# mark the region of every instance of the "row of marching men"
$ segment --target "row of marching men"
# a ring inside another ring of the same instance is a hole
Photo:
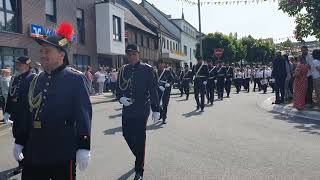
[[[241,91],[242,85],[246,91],[246,92],[250,92],[250,85],[252,81],[253,83],[253,87],[252,91],[256,92],[256,88],[257,89],[265,94],[267,91],[268,86],[269,86],[273,89],[274,89],[275,81],[272,77],[272,69],[266,66],[257,67],[255,68],[251,68],[250,66],[246,66],[246,67],[242,69],[239,67],[235,68],[234,77],[234,84],[236,88],[236,92],[238,93]]]

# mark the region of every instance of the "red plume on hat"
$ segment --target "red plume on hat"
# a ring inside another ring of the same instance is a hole
[[[71,43],[73,39],[74,33],[74,29],[71,23],[66,22],[62,22],[58,28],[57,27],[56,33],[57,35],[65,38]]]

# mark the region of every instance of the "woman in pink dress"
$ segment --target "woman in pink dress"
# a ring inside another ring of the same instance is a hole
[[[293,100],[293,105],[296,109],[301,110],[303,110],[305,105],[305,98],[307,90],[308,85],[308,81],[307,74],[309,70],[309,66],[306,63],[306,62],[305,58],[301,57],[299,64],[298,64],[294,74],[295,79],[294,82],[293,87],[294,91]]]

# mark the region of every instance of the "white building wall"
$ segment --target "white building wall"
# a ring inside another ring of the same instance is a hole
[[[114,55],[125,55],[125,39],[124,18],[124,10],[120,5],[111,3],[99,3],[101,4],[96,4],[96,23],[97,49],[97,53],[101,54]],[[121,20],[121,41],[117,41],[113,40],[113,16],[118,16]]]

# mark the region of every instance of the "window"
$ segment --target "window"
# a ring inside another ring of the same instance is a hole
[[[184,55],[188,56],[187,55],[187,46],[184,46]]]
[[[115,16],[113,16],[113,40],[117,41],[121,41],[121,19],[119,17]]]
[[[45,2],[46,18],[47,21],[56,23],[57,21],[57,19],[56,14],[57,16],[56,9],[56,0],[46,0]]]
[[[74,54],[74,64],[78,70],[79,70],[83,72],[84,72],[89,65],[91,65],[90,60],[90,56],[84,55],[82,55]]]
[[[163,46],[164,50],[166,47],[166,42],[164,38],[162,38]]]
[[[144,38],[142,34],[140,34],[140,38],[141,36],[140,40],[140,44],[143,48],[144,44]]]
[[[85,44],[85,29],[84,14],[84,10],[80,9],[77,9],[76,15],[77,17],[77,25],[78,35],[78,39],[80,44]]]
[[[176,45],[176,51],[180,51],[178,49],[178,42]]]
[[[172,50],[172,41],[170,41],[170,50]]]
[[[138,37],[137,33],[134,34],[135,40],[135,44],[138,44]]]
[[[167,40],[167,48],[169,51],[169,40]]]
[[[12,32],[20,32],[20,26],[19,26],[21,21],[20,20],[20,0],[0,0],[0,30]]]
[[[10,68],[12,70],[13,74],[15,69],[14,64],[14,60],[21,56],[23,56],[27,54],[25,49],[16,48],[0,47],[0,68]],[[0,1],[1,3],[1,0]]]
[[[147,38],[147,48],[151,48],[150,45],[150,43],[151,39],[149,38]]]

